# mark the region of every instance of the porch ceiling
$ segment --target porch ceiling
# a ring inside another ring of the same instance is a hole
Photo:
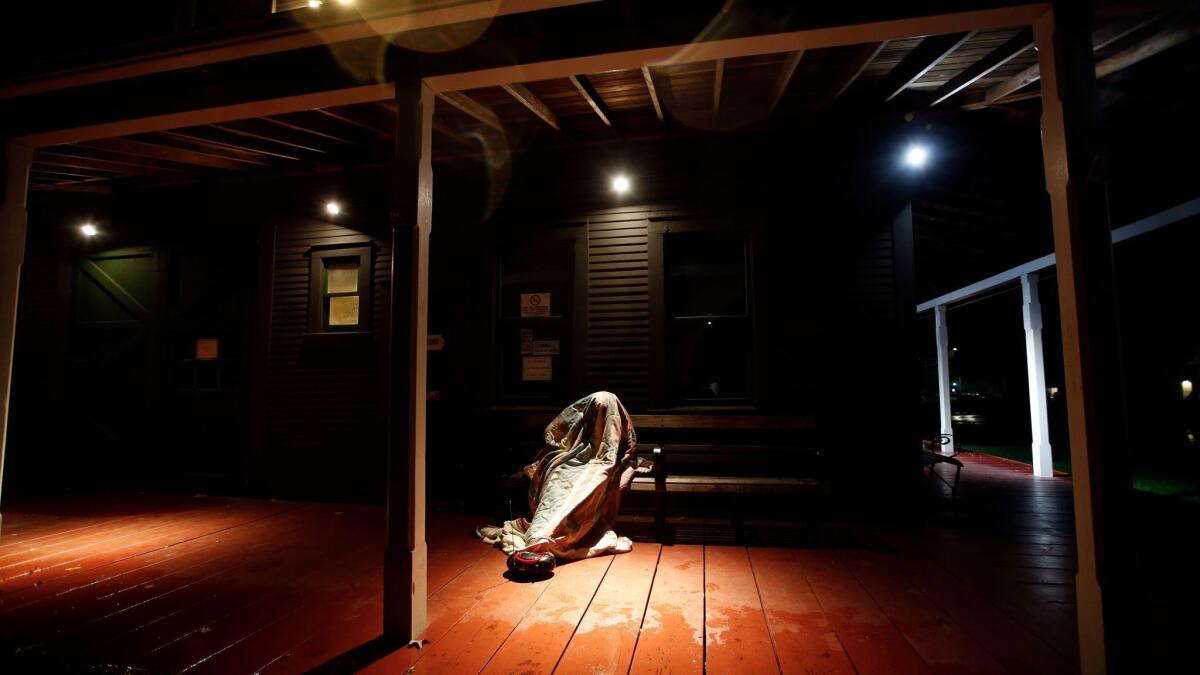
[[[1029,28],[1011,28],[829,48],[582,74],[569,77],[439,94],[434,125],[434,161],[473,162],[484,158],[486,146],[516,153],[546,148],[738,130],[768,123],[804,122],[832,110],[870,116],[926,115],[953,110],[1012,105],[1037,97],[1036,56]],[[248,175],[306,173],[387,162],[393,151],[394,103],[379,101],[47,147],[37,150],[30,179],[31,189],[107,191],[117,182],[141,185],[167,184]],[[1126,53],[1146,46],[1195,19],[1177,12],[1116,17],[1097,27],[1096,63],[1119,62]]]

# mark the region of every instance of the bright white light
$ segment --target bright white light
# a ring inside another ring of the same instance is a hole
[[[308,7],[312,9],[318,9],[322,4],[321,0],[308,0]]]
[[[82,234],[88,237],[92,237],[98,235],[98,230],[94,225],[90,223],[86,223],[81,226],[80,230]]]
[[[617,175],[612,180],[612,187],[613,191],[619,194],[623,194],[629,191],[631,186],[629,178],[624,175]]]
[[[927,162],[929,153],[926,147],[919,145],[911,145],[907,150],[905,154],[904,160],[907,165],[914,168],[922,168]]]
[[[330,201],[325,204],[325,210],[328,214],[332,216],[336,216],[340,214],[341,210],[340,204],[335,201]]]
[[[1186,379],[1181,381],[1180,386],[1182,397],[1186,398],[1190,397],[1193,392],[1193,385],[1192,381]]]

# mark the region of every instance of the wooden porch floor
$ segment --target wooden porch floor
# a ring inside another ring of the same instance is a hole
[[[0,671],[177,672],[201,673],[402,672],[644,672],[989,673],[1069,673],[1077,670],[1072,578],[1074,565],[1069,480],[1031,478],[1021,465],[982,456],[968,457],[959,506],[941,511],[930,529],[899,533],[867,528],[830,528],[826,547],[813,548],[637,543],[632,553],[562,565],[551,580],[520,584],[504,578],[505,557],[468,535],[478,517],[436,515],[430,522],[430,642],[421,650],[380,642],[383,511],[377,507],[194,497],[103,495],[53,503],[22,502],[6,508],[0,545]],[[988,496],[988,508],[973,506],[972,498]]]

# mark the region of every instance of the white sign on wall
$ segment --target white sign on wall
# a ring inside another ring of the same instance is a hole
[[[552,381],[552,356],[522,356],[522,381]]]

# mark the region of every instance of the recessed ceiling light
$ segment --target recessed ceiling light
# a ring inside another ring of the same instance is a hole
[[[339,203],[335,201],[330,201],[325,204],[325,210],[329,215],[334,216],[339,215],[341,211],[341,207]]]
[[[929,150],[924,146],[915,144],[908,147],[905,153],[904,160],[907,165],[914,168],[922,168],[926,163],[929,156]]]
[[[612,180],[611,186],[613,191],[619,194],[623,194],[629,191],[631,186],[630,179],[624,175],[617,175]]]
[[[92,223],[86,223],[80,226],[80,230],[83,235],[89,237],[93,237],[98,234],[98,230]]]

